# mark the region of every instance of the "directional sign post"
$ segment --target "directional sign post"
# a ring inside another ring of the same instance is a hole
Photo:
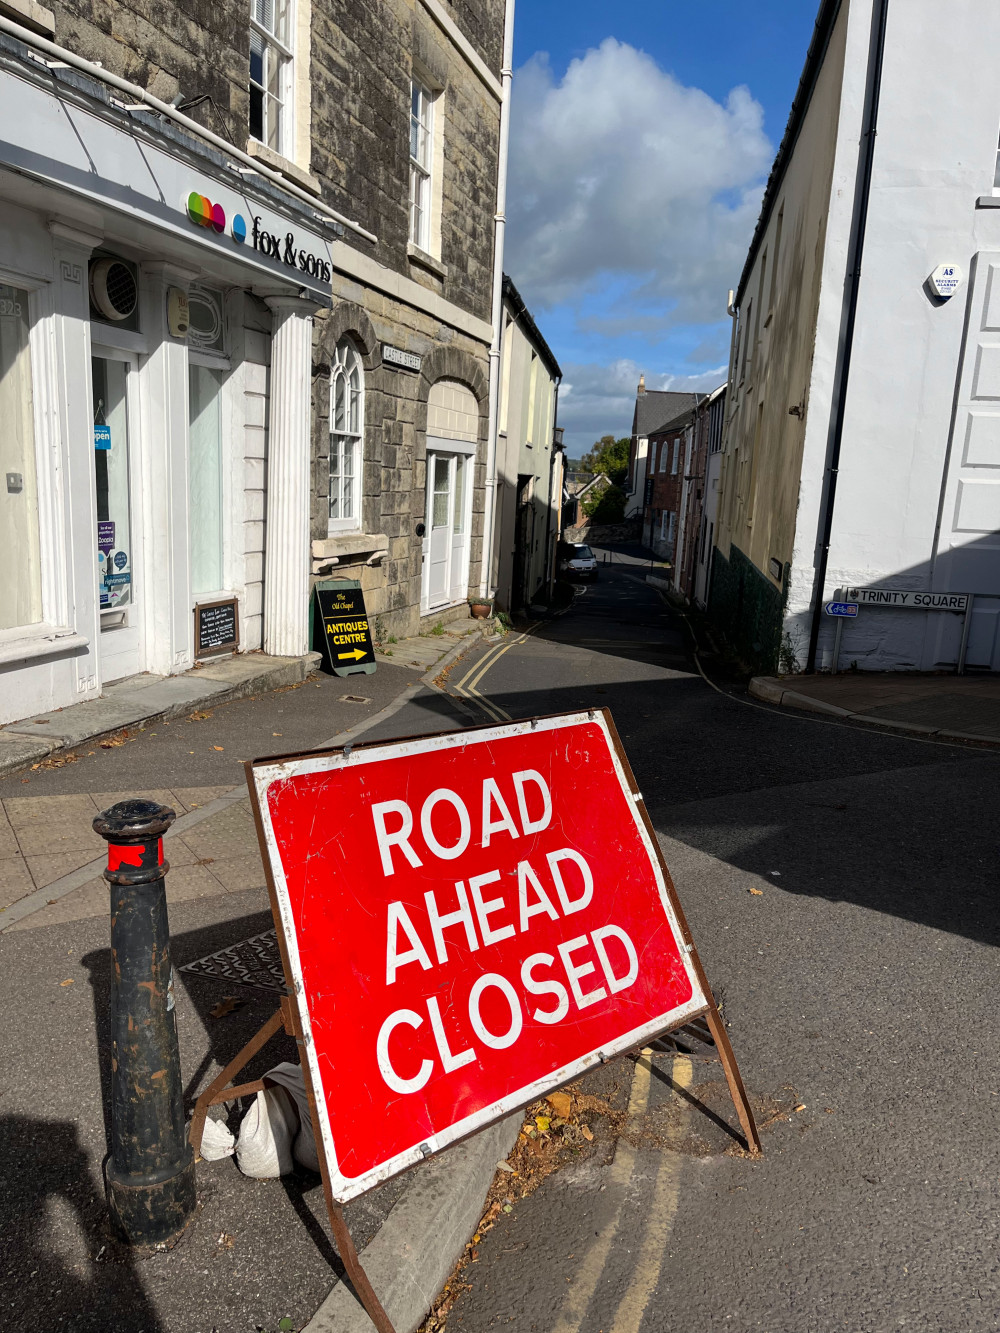
[[[608,712],[597,710],[248,763],[247,770],[334,1230],[355,1265],[340,1205],[608,1060],[704,1014],[719,1052],[749,1150],[759,1152],[759,1138],[736,1062],[642,799]],[[390,1326],[373,1292],[359,1290],[378,1329]]]
[[[317,609],[323,628],[324,651],[331,671],[339,677],[357,673],[370,674],[376,670],[372,640],[362,590],[358,588],[316,588]]]

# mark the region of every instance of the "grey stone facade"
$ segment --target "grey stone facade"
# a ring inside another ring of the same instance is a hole
[[[471,389],[479,406],[479,444],[475,468],[468,585],[478,588],[482,551],[491,303],[500,110],[499,83],[506,0],[443,0],[442,5],[490,73],[486,79],[420,0],[314,0],[299,12],[295,53],[297,123],[310,125],[305,145],[297,129],[295,162],[263,156],[297,184],[316,185],[322,201],[376,236],[374,243],[348,229],[335,248],[331,311],[318,311],[314,321],[311,527],[313,576],[359,579],[385,633],[412,634],[420,618],[421,540],[416,530],[425,515],[426,402],[435,378],[452,378]],[[243,150],[248,141],[249,0],[181,0],[166,6],[138,0],[53,0],[54,40],[168,101],[179,98],[186,114]],[[329,380],[332,354],[344,333],[349,333],[363,356],[366,400],[361,531],[352,551],[325,550],[329,496]],[[415,75],[436,94],[435,233],[430,255],[409,244],[409,130],[411,78]],[[420,374],[382,363],[384,342],[423,358]]]

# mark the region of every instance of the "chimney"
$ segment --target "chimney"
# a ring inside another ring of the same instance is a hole
[[[645,394],[646,390],[644,374],[645,373],[641,372],[637,389],[637,394],[641,395]]]

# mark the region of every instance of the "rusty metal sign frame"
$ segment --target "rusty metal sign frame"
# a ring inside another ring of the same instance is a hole
[[[282,1026],[294,1037],[306,1058],[301,1062],[317,1146],[327,1211],[340,1255],[353,1286],[378,1333],[394,1333],[393,1326],[365,1274],[334,1191],[327,1151],[329,1128],[315,1091],[305,999],[296,983],[289,950],[291,928],[286,922],[271,860],[271,831],[255,774],[269,769],[263,787],[280,776],[280,768],[368,750],[394,750],[419,744],[422,750],[436,742],[440,748],[464,744],[475,734],[515,735],[549,725],[600,721],[606,731],[623,790],[629,794],[641,836],[661,881],[660,889],[687,967],[702,996],[699,1002],[677,1014],[670,1023],[655,1030],[629,1034],[580,1068],[574,1067],[556,1083],[543,1085],[545,1093],[574,1080],[587,1069],[637,1050],[646,1043],[703,1016],[715,1042],[749,1153],[760,1156],[761,1146],[755,1120],[729,1038],[641,794],[609,710],[605,708],[539,716],[510,723],[488,723],[467,729],[289,753],[245,762],[245,770],[289,996],[283,998],[278,1010],[198,1099],[191,1127],[191,1143],[198,1152],[208,1107],[260,1089],[263,1081],[228,1088],[231,1079]],[[510,1106],[506,1101],[490,1106],[458,1127],[458,1131],[431,1145],[433,1154],[457,1143],[535,1101],[543,1092],[532,1084]],[[388,1173],[351,1197],[357,1197],[427,1156],[423,1152],[418,1159]]]

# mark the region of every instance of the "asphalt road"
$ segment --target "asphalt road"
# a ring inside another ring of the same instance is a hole
[[[714,987],[721,999],[743,1075],[768,1124],[762,1161],[739,1155],[717,1119],[732,1116],[709,1060],[657,1057],[637,1138],[554,1173],[487,1234],[461,1280],[470,1284],[449,1315],[448,1330],[512,1329],[550,1333],[880,1332],[898,1329],[966,1332],[1000,1328],[997,1246],[1000,1197],[997,946],[1000,941],[996,851],[1000,757],[778,712],[707,684],[695,669],[687,626],[644,581],[638,567],[612,566],[583,592],[567,615],[465,660],[451,682],[514,718],[598,705],[612,709]],[[649,1130],[657,1115],[673,1126],[668,1134]]]

